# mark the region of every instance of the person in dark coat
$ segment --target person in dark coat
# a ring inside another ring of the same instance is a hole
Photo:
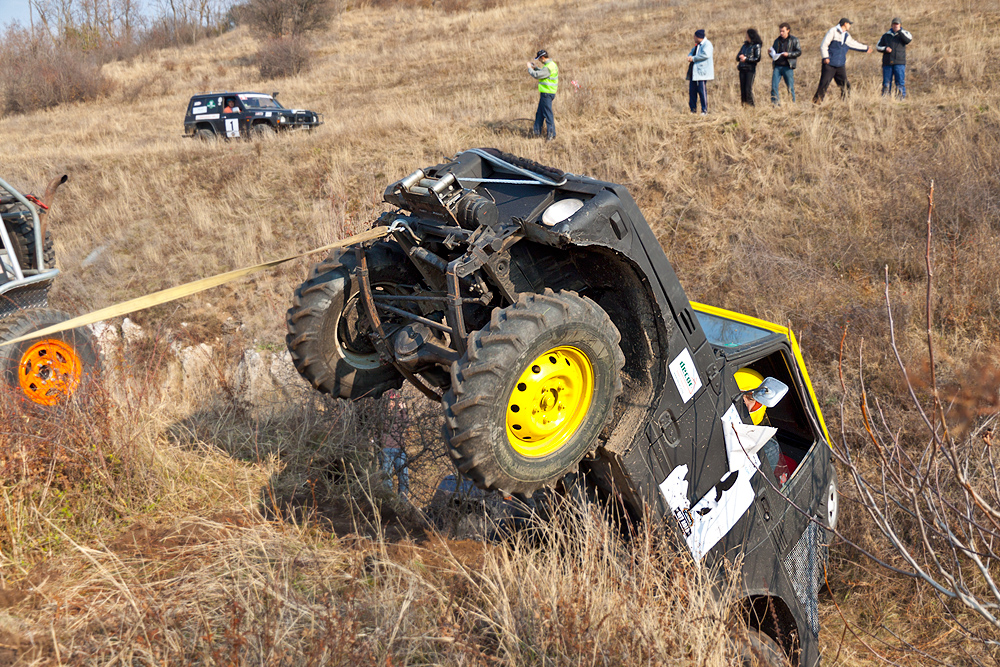
[[[793,103],[795,101],[794,72],[798,59],[801,55],[801,49],[799,39],[790,33],[790,25],[786,22],[779,24],[779,37],[775,39],[772,46],[768,52],[772,60],[773,69],[771,87],[771,102],[776,105],[780,104],[779,88],[780,82],[784,80],[791,96]]]
[[[841,18],[838,24],[828,30],[821,44],[820,49],[822,60],[821,74],[819,84],[813,99],[814,104],[822,103],[830,83],[835,81],[841,90],[841,96],[845,97],[850,88],[850,84],[847,78],[846,63],[847,52],[853,50],[868,53],[872,52],[872,47],[859,42],[850,35],[849,31],[853,23],[850,19]]]
[[[753,86],[757,65],[761,58],[762,40],[759,34],[754,28],[749,28],[746,33],[745,41],[736,57],[740,84],[742,105],[756,106],[753,95]]]
[[[912,40],[912,36],[909,31],[902,29],[900,18],[893,18],[890,29],[879,40],[876,49],[883,54],[882,61],[883,78],[882,95],[890,94],[894,80],[897,94],[902,98],[906,97],[905,77],[906,47]]]

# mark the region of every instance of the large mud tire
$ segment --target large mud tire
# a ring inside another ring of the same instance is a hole
[[[312,269],[309,279],[296,290],[292,306],[286,316],[287,331],[286,342],[296,370],[319,391],[347,399],[376,398],[389,389],[402,387],[403,378],[391,363],[381,359],[368,336],[367,320],[358,297],[359,287],[353,248],[335,253]],[[420,281],[419,274],[397,244],[384,242],[376,244],[367,251],[369,277],[373,292],[397,293],[408,290]]]
[[[8,230],[14,251],[22,270],[31,269],[38,269],[36,253],[36,246],[33,221],[27,219],[8,223]],[[43,250],[44,269],[55,268],[55,252],[51,232],[46,229]]]
[[[445,410],[445,438],[457,468],[481,488],[529,495],[537,489],[552,485],[577,467],[582,458],[596,448],[599,436],[613,412],[613,405],[622,388],[620,373],[625,359],[619,346],[620,334],[604,310],[594,302],[571,291],[553,292],[547,288],[544,294],[521,294],[515,304],[493,312],[490,323],[470,337],[466,354],[451,366],[452,385],[442,400]],[[528,433],[537,434],[537,440],[520,440]],[[575,379],[571,374],[576,367],[581,370]]]
[[[790,667],[790,662],[778,642],[768,635],[757,629],[749,629],[746,637],[737,639],[737,650],[740,667]]]
[[[101,356],[97,340],[88,329],[82,327],[0,347],[0,369],[5,385],[24,399],[43,406],[58,405],[72,398],[84,396],[93,389],[101,370]],[[0,341],[10,340],[68,320],[72,317],[64,312],[48,309],[26,309],[15,313],[0,321]]]
[[[273,139],[276,135],[276,129],[267,123],[259,123],[254,125],[252,129],[254,137],[261,140],[266,140]]]

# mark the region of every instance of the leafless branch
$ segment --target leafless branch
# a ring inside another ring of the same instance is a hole
[[[949,426],[947,412],[939,388],[934,341],[934,290],[933,235],[934,183],[929,186],[925,258],[926,268],[926,350],[929,376],[924,399],[900,352],[890,296],[888,266],[884,273],[889,342],[918,421],[893,425],[877,397],[870,397],[864,382],[864,340],[859,345],[857,382],[860,392],[858,407],[862,428],[860,444],[846,427],[848,384],[844,372],[844,350],[847,328],[842,339],[839,372],[845,398],[841,402],[841,441],[834,446],[834,454],[857,492],[857,503],[888,548],[877,557],[838,533],[839,537],[879,565],[914,578],[929,586],[965,637],[990,646],[1000,646],[997,633],[1000,628],[1000,566],[996,545],[1000,540],[1000,490],[991,439],[1000,415],[991,415],[966,434]],[[958,615],[954,602],[975,615]]]

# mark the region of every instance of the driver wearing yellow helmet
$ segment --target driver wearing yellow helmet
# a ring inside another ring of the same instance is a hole
[[[765,378],[758,372],[750,368],[745,367],[736,371],[734,377],[741,392],[750,392],[758,388]],[[760,425],[764,418],[766,409],[764,405],[755,400],[750,393],[743,393],[743,400],[749,412],[750,419],[754,425]]]
[[[747,367],[735,371],[734,377],[740,390],[751,421],[755,425],[760,425],[765,419],[766,406],[755,400],[750,392],[758,388],[765,379],[758,371]],[[780,444],[772,437],[762,448],[761,450],[771,467],[778,481],[782,484],[788,479],[796,465],[795,461],[781,452]]]

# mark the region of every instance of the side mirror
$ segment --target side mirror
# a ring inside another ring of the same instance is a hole
[[[778,404],[787,393],[789,388],[786,384],[773,377],[767,377],[758,387],[750,392],[752,397],[758,402],[769,408],[773,407]]]
[[[279,93],[278,91],[274,91],[272,94],[272,98],[276,99],[277,98]]]

